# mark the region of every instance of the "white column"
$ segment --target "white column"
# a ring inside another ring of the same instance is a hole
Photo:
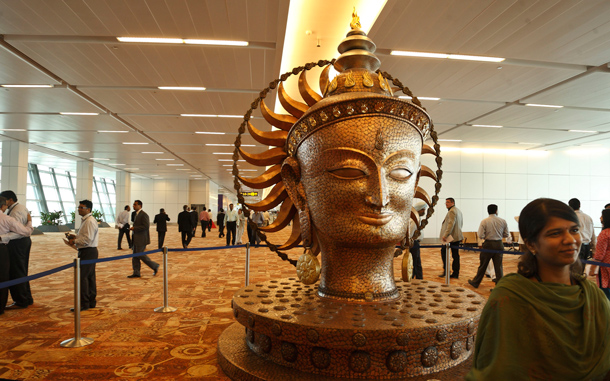
[[[17,141],[2,141],[2,158],[1,181],[1,187],[2,191],[7,190],[12,190],[16,195],[20,203],[26,205],[27,180],[28,162],[28,144]]]
[[[212,210],[213,217],[215,222],[215,220],[218,210],[218,184],[215,183],[211,181],[208,181],[208,196],[209,200],[208,209]]]
[[[131,174],[123,171],[116,172],[116,181],[115,185],[116,191],[116,204],[115,219],[118,214],[124,210],[125,205],[131,205]]]
[[[93,181],[93,163],[89,161],[78,161],[77,164],[76,187],[76,195],[75,204],[78,208],[79,201],[87,199],[93,201],[92,197]],[[75,219],[75,229],[80,228],[81,220],[76,212]],[[101,210],[101,206],[93,204],[93,209]]]

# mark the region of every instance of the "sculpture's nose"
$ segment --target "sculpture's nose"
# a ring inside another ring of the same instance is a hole
[[[374,206],[383,207],[387,205],[389,201],[389,196],[387,180],[383,174],[381,169],[375,174],[370,177],[369,187],[366,198],[366,202]]]

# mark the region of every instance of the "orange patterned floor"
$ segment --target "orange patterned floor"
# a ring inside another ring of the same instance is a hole
[[[81,348],[62,348],[59,343],[74,336],[74,317],[69,310],[73,303],[73,268],[30,282],[35,303],[25,310],[8,310],[0,318],[0,378],[19,380],[100,380],[119,379],[174,380],[179,379],[228,380],[216,362],[216,343],[221,332],[234,322],[230,305],[233,292],[244,286],[245,248],[169,253],[169,305],[179,309],[172,313],[155,313],[154,309],[163,305],[163,272],[153,278],[152,271],[143,265],[141,279],[126,279],[131,272],[131,258],[97,264],[97,281],[98,293],[97,308],[82,312],[82,336],[94,339],[94,344]],[[34,236],[30,262],[30,275],[72,262],[75,251],[63,244],[61,233],[48,233],[42,236]],[[280,259],[265,247],[251,249],[250,282],[254,283],[270,279],[295,276],[294,267]],[[425,279],[439,281],[438,274],[442,272],[439,249],[423,249],[422,254]],[[129,252],[116,250],[117,230],[100,228],[100,257],[111,257]],[[471,289],[466,281],[474,276],[478,263],[478,253],[467,252],[462,255],[461,278],[451,282]],[[194,238],[191,247],[207,247],[224,246],[224,239],[219,239],[217,229],[205,238]],[[165,243],[171,248],[182,247],[176,225],[170,227]],[[518,256],[504,256],[505,273],[515,271]],[[477,291],[487,297],[493,283],[486,278]],[[156,248],[156,232],[151,230],[152,245],[148,249]],[[162,263],[161,253],[151,255],[152,260]],[[396,261],[396,276],[400,277],[400,257]],[[290,251],[291,258],[297,259],[301,250]]]

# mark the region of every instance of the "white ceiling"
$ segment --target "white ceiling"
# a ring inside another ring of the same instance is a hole
[[[318,38],[323,44],[330,39],[320,33],[321,25],[343,23],[346,29],[352,15],[333,12],[303,13],[299,28],[310,23],[313,36],[297,30],[293,41],[285,41],[290,2],[281,0],[128,0],[0,0],[0,84],[53,84],[51,89],[0,89],[0,129],[26,129],[22,132],[0,131],[0,140],[14,139],[30,143],[32,149],[45,155],[57,153],[64,159],[108,158],[95,164],[104,170],[139,169],[127,171],[144,177],[187,178],[198,173],[231,190],[234,181],[225,161],[233,148],[204,145],[234,143],[240,119],[180,117],[182,113],[201,114],[244,115],[259,92],[279,76],[284,46],[311,51],[314,62]],[[558,1],[459,0],[388,0],[368,33],[376,43],[383,70],[397,78],[418,96],[442,98],[438,101],[422,101],[434,120],[440,138],[463,140],[452,144],[464,147],[552,150],[596,142],[610,148],[610,4],[607,0]],[[209,47],[181,45],[119,43],[117,36],[249,40],[249,47]],[[402,50],[505,57],[504,63],[488,63],[390,56],[390,50]],[[206,92],[163,91],[156,86],[206,86]],[[59,116],[58,112],[99,112],[99,116]],[[247,150],[255,153],[265,148],[247,136],[241,143],[257,145]],[[526,103],[561,105],[561,109],[526,107]],[[472,123],[502,125],[500,129],[472,127]],[[260,117],[252,122],[260,129],[268,128]],[[118,134],[100,133],[100,129],[130,131]],[[571,129],[599,131],[595,134],[567,132]],[[224,135],[201,135],[194,131],[224,132]],[[143,142],[149,145],[126,145],[122,142]],[[246,163],[240,162],[241,169],[254,169]],[[309,4],[325,4],[322,0],[309,0]],[[174,168],[166,163],[185,164]],[[87,153],[71,153],[67,151],[91,151]]]

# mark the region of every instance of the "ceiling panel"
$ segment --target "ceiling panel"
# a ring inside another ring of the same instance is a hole
[[[71,91],[65,88],[0,88],[0,112],[96,112],[100,112],[100,109],[76,95]]]
[[[34,68],[7,50],[0,49],[0,84],[60,84],[49,76]]]
[[[523,99],[528,103],[562,105],[568,105],[581,107],[610,109],[610,73],[606,72],[594,72],[590,74],[557,86],[539,95],[530,97]]]
[[[427,101],[425,100],[421,102],[427,110],[435,124],[458,124],[465,123],[472,119],[504,106],[504,103],[498,102],[486,102],[464,101],[451,101],[447,100],[435,101]]]

